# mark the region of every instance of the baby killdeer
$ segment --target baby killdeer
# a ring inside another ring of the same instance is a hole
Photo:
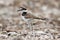
[[[28,13],[30,12],[26,10],[28,9],[21,7],[20,6],[19,10],[16,11],[20,12],[20,14],[22,18],[28,25],[28,28],[29,26],[31,31],[32,29],[31,23],[32,19],[34,19],[45,20],[47,19],[45,18],[40,18],[35,16],[30,13]]]

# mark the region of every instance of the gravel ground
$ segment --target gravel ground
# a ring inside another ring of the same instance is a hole
[[[60,40],[60,0],[0,0],[0,40]],[[30,11],[27,12],[30,12],[34,15],[38,17],[44,18],[48,18],[48,20],[32,20],[31,24],[33,24],[31,26],[33,30],[30,30],[30,26],[29,28],[25,21],[23,21],[21,17],[17,11],[19,8],[20,7],[24,7]]]

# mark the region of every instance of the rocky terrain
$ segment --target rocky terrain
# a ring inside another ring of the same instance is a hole
[[[0,0],[0,40],[60,40],[60,0]],[[38,17],[44,18],[48,18],[48,20],[32,20],[31,24],[33,25],[31,25],[33,30],[30,30],[30,29],[26,23],[26,22],[22,20],[21,16],[18,15],[20,14],[16,11],[20,8],[18,7],[24,7],[30,11],[27,12],[30,12],[34,15]]]

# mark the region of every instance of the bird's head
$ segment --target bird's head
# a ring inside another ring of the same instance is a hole
[[[19,10],[16,11],[26,11],[27,9],[23,7],[20,7]]]
[[[25,16],[27,13],[27,9],[23,7],[21,7],[16,11],[18,11],[20,15]]]

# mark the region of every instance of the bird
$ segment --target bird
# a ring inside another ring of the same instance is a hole
[[[29,13],[29,12],[26,8],[22,7],[21,7],[16,11],[20,12],[22,19],[28,24],[28,28],[29,26],[31,31],[32,30],[32,26],[31,21],[34,19],[45,20],[48,18],[41,18],[36,16],[31,13]]]

